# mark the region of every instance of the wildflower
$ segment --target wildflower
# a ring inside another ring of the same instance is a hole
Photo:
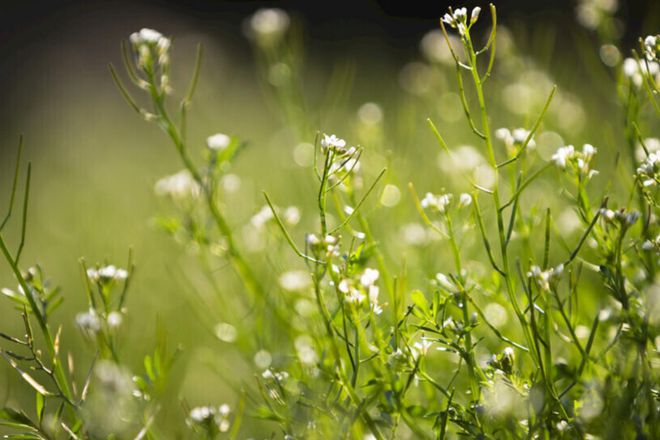
[[[368,287],[372,285],[378,280],[379,276],[380,275],[378,270],[376,269],[366,268],[360,279],[361,284],[365,287]]]
[[[588,179],[599,173],[597,171],[590,168],[590,164],[597,151],[597,150],[592,144],[584,144],[582,151],[576,151],[573,145],[569,145],[559,148],[551,158],[551,159],[560,169],[567,169],[568,167],[581,176],[582,176]]]
[[[644,48],[646,57],[648,61],[656,60],[660,51],[660,35],[648,35],[644,40]]]
[[[435,195],[429,192],[427,192],[424,197],[421,201],[421,206],[425,209],[429,209],[441,213],[445,213],[452,200],[453,196],[452,194],[447,194]]]
[[[449,291],[456,291],[457,287],[453,281],[446,275],[442,273],[437,273],[435,279],[439,286]]]
[[[655,60],[638,61],[638,60],[631,58],[626,58],[622,65],[622,70],[624,77],[628,79],[632,84],[638,88],[642,86],[645,77],[655,77],[654,82],[660,82],[660,64]]]
[[[647,158],[640,164],[636,171],[638,176],[644,187],[656,186],[660,177],[660,152],[649,153]]]
[[[135,46],[146,44],[156,44],[164,37],[161,33],[155,30],[147,28],[143,28],[138,32],[131,34],[130,39],[131,43]]]
[[[461,193],[459,197],[459,207],[465,207],[470,206],[473,200],[471,195],[467,193]]]
[[[495,136],[499,139],[503,141],[507,149],[510,150],[521,147],[530,134],[531,132],[525,129],[521,128],[517,128],[512,130],[512,131],[506,128],[501,128],[495,131]],[[526,148],[533,149],[536,145],[534,138],[532,137],[526,145]]]
[[[600,211],[602,217],[608,222],[612,222],[616,221],[622,226],[626,228],[631,226],[635,224],[640,217],[640,213],[637,211],[626,211],[624,208],[614,211],[607,209],[602,208]]]
[[[451,10],[442,17],[442,21],[458,31],[461,36],[465,36],[467,32],[467,8],[463,7],[464,8],[459,8],[453,11]],[[474,10],[472,14],[474,17]],[[478,17],[478,12],[476,13],[477,17]]]
[[[221,151],[227,148],[231,142],[231,138],[227,135],[222,133],[217,133],[207,138],[207,146],[210,150],[217,151]]]
[[[75,320],[77,325],[84,334],[88,336],[93,336],[101,330],[101,320],[97,313],[95,309],[91,308],[86,312],[83,312],[76,315]]]
[[[305,271],[299,270],[284,272],[278,279],[280,287],[286,291],[293,292],[300,292],[305,290],[310,287],[311,283],[311,279],[309,273]]]
[[[116,328],[120,326],[123,320],[122,314],[120,312],[114,311],[109,313],[106,320],[109,327],[112,328]]]
[[[424,337],[422,337],[420,341],[415,343],[413,346],[413,356],[416,358],[420,353],[423,357],[424,356],[426,355],[433,344],[433,342],[428,339]]]
[[[201,188],[191,175],[187,170],[183,170],[173,175],[167,176],[158,180],[155,186],[155,191],[158,196],[168,196],[175,200],[180,200],[188,198],[197,198],[201,193]]]
[[[212,417],[215,413],[215,408],[208,406],[201,407],[196,407],[191,410],[189,414],[189,420],[190,422],[199,424],[204,422]]]
[[[256,214],[251,217],[250,222],[254,228],[259,230],[263,228],[265,224],[274,218],[271,208],[267,205],[264,205]]]
[[[347,153],[346,144],[346,140],[339,138],[335,135],[330,135],[324,134],[321,143],[322,148],[325,152],[329,150],[339,155],[343,155]]]
[[[618,0],[580,0],[576,10],[577,19],[581,25],[588,29],[593,30],[597,29],[607,17],[615,13],[618,7]]]
[[[340,256],[339,237],[328,234],[322,239],[314,234],[307,234],[305,239],[307,245],[315,255],[325,254],[327,258]]]
[[[146,72],[152,72],[156,67],[160,67],[161,71],[161,85],[164,90],[167,91],[168,76],[166,72],[169,65],[169,52],[171,45],[171,40],[163,35],[159,32],[152,29],[144,28],[130,35],[129,39],[137,56],[137,64],[140,69]]]
[[[565,169],[568,161],[570,159],[575,155],[574,147],[571,145],[567,145],[569,146],[560,147],[557,151],[551,158],[559,168]]]
[[[532,278],[540,289],[545,291],[549,291],[553,282],[562,274],[564,267],[562,263],[556,267],[548,269],[544,271],[538,266],[535,265],[531,267],[529,272],[527,274],[528,278]]]
[[[284,222],[290,225],[295,225],[299,223],[301,217],[301,213],[299,208],[295,206],[288,206],[284,211],[282,215]]]
[[[642,250],[647,251],[655,251],[656,254],[660,254],[660,234],[659,234],[653,239],[649,239],[644,241],[641,246]]]
[[[277,8],[264,8],[256,11],[249,20],[249,24],[252,35],[256,37],[258,42],[263,43],[276,43],[288,29],[290,24],[290,20],[289,16],[284,10]]]
[[[474,7],[471,13],[470,24],[470,25],[474,24],[478,19],[481,11],[481,8],[479,7]]]
[[[368,289],[368,295],[369,299],[370,307],[374,314],[379,315],[381,314],[383,310],[380,304],[378,299],[379,293],[379,287],[374,285],[370,285]]]

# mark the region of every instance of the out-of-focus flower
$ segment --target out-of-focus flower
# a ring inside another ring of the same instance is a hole
[[[210,150],[217,151],[221,151],[225,149],[229,146],[231,142],[231,138],[227,135],[222,133],[217,133],[207,138],[207,146]]]
[[[201,193],[201,189],[188,170],[183,170],[173,175],[167,176],[158,180],[155,186],[155,191],[158,196],[168,196],[176,200],[180,200],[188,198],[197,198]]]
[[[266,8],[257,10],[250,18],[249,23],[248,35],[255,38],[258,43],[266,45],[273,44],[279,42],[290,26],[290,20],[289,16],[284,10],[277,8]]]
[[[452,201],[453,195],[448,193],[444,194],[437,195],[427,192],[424,197],[421,201],[422,208],[441,213],[445,213]]]

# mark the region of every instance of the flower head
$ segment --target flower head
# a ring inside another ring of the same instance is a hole
[[[217,151],[221,151],[225,149],[229,146],[231,142],[231,138],[227,135],[222,133],[217,133],[207,138],[207,146],[210,150]]]

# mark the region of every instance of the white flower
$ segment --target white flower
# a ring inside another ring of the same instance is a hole
[[[267,205],[264,205],[256,214],[251,217],[250,222],[253,227],[259,230],[263,228],[265,224],[274,218],[271,208]]]
[[[433,342],[423,337],[422,338],[422,339],[414,344],[413,347],[415,349],[414,353],[413,351],[415,358],[418,351],[422,356],[425,356],[428,352],[428,350],[432,347],[433,343]]]
[[[649,61],[653,60],[657,58],[658,48],[658,42],[659,38],[655,35],[648,35],[644,40],[645,53],[647,58]]]
[[[221,151],[227,148],[231,142],[231,138],[227,135],[222,133],[217,133],[207,138],[207,147],[212,150],[217,151]]]
[[[290,225],[295,225],[299,223],[301,216],[300,209],[295,206],[289,206],[283,212],[282,216],[285,222]]]
[[[560,147],[556,152],[551,158],[555,163],[558,167],[563,169],[566,168],[567,163],[570,159],[574,157],[575,153],[573,145],[567,145],[569,146]]]
[[[330,135],[324,134],[321,141],[321,145],[324,150],[330,150],[336,152],[334,153],[342,154],[346,153],[346,140],[339,138],[334,134]]]
[[[562,274],[565,266],[561,264],[553,268],[548,269],[544,271],[538,266],[535,265],[531,267],[529,272],[527,274],[528,277],[533,279],[541,290],[548,291],[550,290],[551,283],[555,281]]]
[[[175,174],[160,179],[155,186],[155,191],[157,195],[164,196],[168,196],[174,199],[178,200],[190,197],[195,198],[199,196],[201,192],[201,188],[191,175],[187,170],[183,170]]]
[[[471,13],[470,24],[474,24],[478,19],[481,11],[481,8],[479,7],[474,7]]]
[[[369,298],[370,306],[375,315],[380,315],[383,310],[378,300],[379,290],[378,286],[370,285],[368,290],[368,294]]]
[[[436,280],[438,283],[438,285],[445,289],[449,291],[455,291],[457,288],[453,281],[446,275],[442,273],[437,273],[436,276]]]
[[[124,269],[118,268],[113,265],[109,265],[95,269],[96,268],[88,268],[86,274],[90,281],[95,282],[107,282],[113,280],[124,280],[128,278],[128,272]]]
[[[76,323],[83,333],[92,336],[101,330],[101,320],[100,318],[94,309],[90,308],[87,312],[84,312],[77,314],[75,319]]]
[[[367,268],[366,268],[360,279],[361,284],[365,287],[368,287],[372,285],[378,280],[379,276],[379,271],[375,269]]]
[[[308,289],[311,285],[312,280],[308,272],[301,270],[295,270],[283,273],[278,279],[280,287],[287,291],[292,292],[300,292]]]
[[[112,328],[116,328],[120,326],[123,320],[122,314],[120,312],[114,311],[110,313],[109,313],[106,320],[109,327]]]
[[[451,202],[453,195],[451,194],[447,194],[435,195],[429,192],[427,192],[424,197],[421,201],[422,208],[434,210],[441,213],[444,213]]]
[[[207,406],[201,407],[196,407],[191,410],[189,415],[189,419],[193,422],[197,423],[201,423],[211,418],[215,413],[215,408]]]
[[[461,193],[459,199],[459,207],[465,207],[470,206],[473,200],[471,195],[467,193]]]
[[[155,30],[147,28],[143,28],[138,32],[131,34],[130,39],[131,43],[136,46],[147,44],[158,44],[160,40],[164,38],[162,34]]]
[[[152,29],[144,28],[137,32],[131,34],[129,38],[137,55],[137,64],[139,68],[144,70],[153,68],[154,61],[155,59],[164,71],[169,63],[169,51],[171,44],[171,40],[163,35],[159,32]],[[161,86],[166,93],[169,88],[168,83],[169,79],[167,75],[163,73],[161,77]]]
[[[262,40],[281,36],[288,28],[290,23],[290,19],[288,15],[284,10],[277,8],[269,8],[265,9],[260,9],[255,12],[249,21],[251,29],[256,36]]]

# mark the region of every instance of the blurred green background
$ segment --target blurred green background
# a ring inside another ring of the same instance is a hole
[[[230,349],[214,337],[211,325],[231,313],[218,304],[201,316],[194,298],[208,287],[192,256],[152,224],[155,215],[170,208],[153,194],[154,182],[181,169],[171,144],[155,126],[144,122],[125,105],[110,78],[106,64],[121,65],[119,43],[141,27],[151,27],[175,38],[172,52],[174,96],[180,96],[191,73],[195,44],[204,43],[205,53],[200,83],[190,116],[190,144],[196,158],[203,149],[205,137],[218,131],[234,135],[250,143],[230,171],[240,177],[240,189],[226,198],[224,210],[238,232],[263,205],[261,190],[267,189],[279,206],[300,205],[304,217],[294,233],[298,240],[314,227],[314,180],[310,169],[297,165],[293,155],[299,141],[265,99],[252,50],[242,31],[245,18],[259,7],[278,6],[293,13],[294,22],[302,26],[305,43],[304,88],[314,129],[336,134],[364,146],[367,175],[373,175],[384,165],[390,166],[386,181],[400,189],[400,200],[391,207],[382,205],[380,190],[367,205],[367,215],[378,223],[377,235],[387,238],[386,253],[395,268],[407,254],[412,288],[423,283],[424,277],[442,269],[442,252],[426,243],[419,252],[407,252],[417,245],[404,241],[405,225],[420,224],[405,185],[412,180],[419,191],[462,188],[447,169],[438,166],[438,148],[424,120],[431,116],[452,146],[476,143],[463,119],[451,68],[431,66],[420,49],[420,40],[432,29],[448,2],[424,8],[411,2],[408,9],[377,2],[335,3],[321,7],[303,2],[198,2],[29,2],[2,6],[0,81],[0,206],[6,206],[19,132],[25,134],[25,159],[32,161],[33,171],[27,242],[22,265],[41,264],[52,283],[62,287],[65,300],[55,319],[63,324],[63,349],[70,351],[84,372],[93,354],[74,327],[74,315],[86,308],[79,262],[125,264],[129,246],[134,250],[137,270],[128,301],[128,319],[122,327],[123,358],[138,371],[142,357],[154,345],[157,320],[165,324],[171,345],[182,345],[185,354],[174,370],[173,395],[182,395],[191,405],[220,402],[229,394],[212,365],[218,357],[232,356]],[[573,2],[508,2],[497,2],[504,27],[492,91],[494,127],[529,127],[552,84],[558,84],[559,92],[544,126],[575,145],[590,142],[601,150],[597,169],[606,174],[622,140],[613,70],[601,63],[597,36],[576,24]],[[619,38],[625,55],[637,37],[659,30],[660,15],[656,1],[621,2]],[[335,65],[348,65],[355,73],[353,89],[344,105],[332,113],[320,104]],[[282,271],[304,267],[280,244],[269,254],[246,252],[260,263],[264,277],[274,284]],[[32,393],[5,364],[0,364],[0,402],[31,408]],[[0,332],[20,333],[20,319],[7,301],[0,301]],[[215,270],[222,286],[241,294],[230,270],[219,261]],[[0,268],[0,284],[13,288],[15,283],[5,265]],[[378,104],[382,118],[363,109],[366,102]],[[18,243],[16,223],[6,232],[9,242]],[[550,178],[539,191],[552,191],[554,181]],[[544,155],[557,145],[557,137],[548,141]],[[275,238],[266,238],[266,244],[278,242]],[[169,410],[179,410],[175,400]]]

